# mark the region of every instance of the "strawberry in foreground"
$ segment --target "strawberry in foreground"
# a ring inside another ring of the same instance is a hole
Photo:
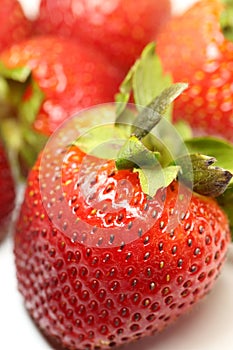
[[[9,217],[14,207],[15,196],[15,192],[14,183],[9,163],[7,157],[6,153],[2,144],[1,142],[0,145],[0,241],[2,240],[4,236],[7,231],[7,227],[9,222]]]
[[[31,34],[32,30],[32,25],[30,21],[26,18],[23,12],[22,8],[20,4],[17,0],[1,0],[0,21],[1,25],[0,28],[0,52],[4,50],[8,47],[15,43],[19,42],[27,38]]]
[[[14,149],[26,169],[30,168],[33,164],[36,156],[49,135],[67,118],[85,107],[106,102],[114,101],[114,96],[123,77],[122,72],[116,68],[99,52],[93,48],[67,39],[45,36],[27,40],[3,52],[0,56],[0,76],[2,80],[2,86],[0,98],[1,109],[0,113],[2,133],[9,148]]]
[[[87,44],[95,45],[97,49],[105,53],[110,60],[121,66],[127,71],[141,52],[145,45],[156,37],[161,28],[171,16],[171,7],[170,0],[157,1],[151,0],[139,0],[136,5],[134,0],[113,0],[94,2],[90,0],[73,1],[67,0],[60,1],[48,0],[41,0],[39,17],[35,23],[35,31],[40,34],[51,34],[68,37],[80,40]]]
[[[24,200],[16,227],[15,242],[15,254],[19,289],[24,297],[27,309],[37,324],[48,336],[69,349],[108,349],[160,331],[202,298],[210,291],[220,271],[225,258],[230,236],[228,219],[212,196],[222,195],[232,177],[231,173],[221,168],[212,166],[214,159],[197,153],[181,155],[172,161],[168,151],[153,132],[153,126],[162,122],[161,117],[169,103],[181,93],[186,86],[180,83],[167,89],[133,120],[132,128],[117,120],[116,126],[112,121],[110,105],[109,114],[100,107],[76,119],[77,129],[81,133],[76,142],[62,143],[63,138],[67,137],[69,129],[61,129],[55,138],[47,146],[30,173]],[[114,139],[124,141],[114,157],[110,156],[116,147],[110,147]],[[107,119],[105,124],[99,124],[104,114]]]
[[[183,119],[190,123],[196,134],[218,135],[233,142],[233,108],[232,91],[233,69],[232,63],[233,51],[233,25],[232,21],[233,15],[233,1],[215,0],[202,0],[193,5],[189,10],[180,16],[169,21],[160,34],[157,39],[157,52],[162,61],[163,66],[165,71],[170,73],[173,77],[175,82],[180,81],[184,81],[189,83],[189,89],[174,103],[174,119],[177,120]]]

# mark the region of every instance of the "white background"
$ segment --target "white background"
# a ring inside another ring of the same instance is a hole
[[[232,350],[233,346],[233,333],[232,329],[233,307],[233,259],[229,258],[217,283],[211,294],[188,314],[179,320],[173,325],[158,336],[142,340],[135,344],[124,347],[125,350],[172,350],[176,349],[183,350]],[[53,349],[49,343],[45,340],[33,323],[26,312],[20,295],[17,290],[13,257],[11,235],[0,245],[0,350],[46,350]],[[27,15],[31,17],[35,16],[37,12],[39,4],[39,0],[21,0]],[[181,12],[184,8],[188,7],[194,0],[173,0],[173,8],[175,13]]]

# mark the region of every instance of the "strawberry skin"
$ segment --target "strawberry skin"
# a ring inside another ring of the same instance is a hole
[[[28,37],[31,33],[31,23],[25,16],[23,12],[22,8],[20,4],[17,0],[1,0],[0,23],[1,21],[0,34],[0,52],[13,44],[21,41]]]
[[[21,67],[28,67],[32,72],[32,77],[44,95],[44,99],[35,118],[33,127],[42,134],[49,135],[63,122],[69,117],[84,108],[92,105],[114,101],[114,96],[123,77],[122,71],[112,66],[110,62],[98,51],[86,45],[74,43],[72,40],[48,36],[42,36],[27,40],[17,45],[12,46],[9,50],[4,51],[0,57],[0,61],[9,69],[15,69]],[[25,103],[31,99],[33,85],[29,84],[23,98]]]
[[[14,183],[9,163],[4,149],[2,144],[0,142],[0,241],[1,241],[6,232],[8,221],[9,216],[12,211],[14,207],[15,196],[15,192]]]
[[[24,200],[16,227],[15,242],[15,254],[19,289],[24,297],[27,308],[38,326],[51,338],[70,349],[108,349],[160,331],[207,294],[211,289],[223,263],[230,238],[227,219],[215,200],[192,193],[184,186],[175,181],[167,188],[159,190],[154,198],[148,199],[141,189],[137,174],[129,170],[115,170],[115,162],[85,155],[76,145],[66,149],[53,151],[47,148],[43,155],[46,166],[40,170],[41,160],[40,157],[30,173]],[[121,237],[131,237],[128,243],[115,244],[119,236],[109,235],[109,241],[101,242],[102,230],[107,228],[111,234],[115,228]],[[93,229],[89,232],[86,231],[87,223]],[[150,224],[146,229],[145,217],[149,220]],[[62,167],[60,165],[60,156],[64,157]],[[169,222],[176,222],[173,226],[169,226]],[[74,217],[79,219],[74,224]]]
[[[202,134],[215,135],[223,137],[233,142],[233,107],[232,92],[233,68],[232,64],[233,50],[233,43],[229,40],[225,38],[220,26],[220,16],[224,8],[220,0],[211,1],[207,0],[197,2],[187,12],[180,16],[171,20],[165,27],[162,33],[158,36],[157,45],[157,52],[162,62],[165,71],[171,73],[175,81],[185,81],[189,83],[189,89],[174,103],[174,119],[177,120],[183,119],[190,123],[197,135]]]
[[[85,43],[90,43],[95,46],[117,64],[120,65],[127,71],[141,52],[145,45],[156,37],[163,24],[170,18],[171,12],[171,7],[170,0],[157,1],[151,0],[139,0],[135,6],[135,0],[110,0],[102,2],[94,2],[90,0],[73,1],[67,0],[60,1],[48,0],[42,0],[40,7],[40,11],[39,16],[35,24],[35,30],[40,34],[53,34],[81,39]]]

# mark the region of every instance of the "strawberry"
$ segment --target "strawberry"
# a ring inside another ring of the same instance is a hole
[[[163,67],[166,72],[170,72],[173,77],[174,81],[185,81],[189,83],[189,89],[174,103],[174,120],[184,120],[191,124],[196,134],[218,135],[227,139],[233,142],[233,106],[231,89],[232,89],[233,72],[232,61],[233,52],[232,33],[232,1],[208,0],[199,1],[183,14],[169,21],[162,32],[157,39],[157,53],[162,61]]]
[[[23,12],[22,8],[20,4],[17,0],[1,0],[0,23],[1,21],[0,34],[0,52],[13,44],[21,41],[28,37],[31,33],[32,29],[32,25],[30,21],[26,18]]]
[[[82,112],[77,118],[73,118],[53,135],[30,173],[24,200],[16,227],[14,246],[19,287],[31,316],[46,335],[69,349],[108,349],[160,331],[207,294],[211,289],[224,261],[230,237],[229,225],[227,217],[214,198],[209,197],[221,195],[232,176],[230,172],[212,166],[214,159],[197,153],[189,155],[182,153],[172,163],[170,154],[177,149],[177,138],[168,153],[162,142],[165,138],[161,134],[161,140],[152,130],[154,125],[162,122],[161,117],[169,103],[183,91],[185,84],[178,84],[164,90],[146,109],[140,109],[139,116],[135,118],[132,108],[124,110],[124,114],[134,119],[131,127],[118,119],[116,125],[114,118],[115,108],[111,105],[98,107]],[[186,166],[191,159],[192,169]],[[193,185],[190,176],[193,171]]]
[[[127,71],[141,52],[145,45],[156,37],[162,26],[168,19],[171,14],[171,7],[170,0],[157,1],[151,0],[139,0],[135,6],[135,0],[130,0],[126,1],[122,0],[110,0],[103,2],[94,2],[90,0],[73,1],[67,0],[60,1],[48,0],[41,0],[39,16],[35,24],[35,30],[40,34],[54,34],[67,37],[71,37],[96,46],[98,50],[103,52],[118,65],[120,65]]]
[[[11,142],[10,147],[15,148],[20,147],[19,154],[27,168],[32,165],[35,159],[35,154],[40,150],[46,139],[65,119],[76,113],[81,109],[92,105],[114,101],[114,95],[123,76],[122,71],[112,66],[110,62],[99,52],[93,48],[66,39],[48,36],[29,39],[3,52],[0,57],[0,73],[6,84],[6,92],[2,103],[8,106],[7,111],[2,117],[5,124],[3,125],[6,142]],[[10,137],[13,129],[16,137]],[[15,139],[19,140],[15,146]]]
[[[8,219],[14,207],[15,195],[14,181],[12,175],[9,162],[7,158],[7,156],[3,146],[1,142],[0,145],[0,241],[2,240],[7,230],[8,223]]]

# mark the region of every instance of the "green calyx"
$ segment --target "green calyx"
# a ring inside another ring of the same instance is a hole
[[[157,152],[151,151],[134,135],[131,135],[130,137],[123,146],[119,152],[116,161],[116,166],[118,170],[124,169],[141,168],[152,168],[158,163],[158,159],[161,153]]]
[[[162,136],[163,144],[156,137],[152,136],[151,131],[158,126],[163,118],[171,122],[172,103],[189,85],[182,83],[172,85],[170,76],[164,75],[160,60],[155,53],[155,46],[152,42],[144,50],[140,59],[138,59],[127,75],[120,87],[120,91],[116,98],[116,102],[121,102],[117,109],[117,117],[116,124],[120,127],[120,123],[126,120],[132,124],[129,137],[118,153],[116,160],[116,166],[118,169],[129,168],[138,172],[143,191],[152,197],[159,188],[167,186],[174,180],[178,178],[192,188],[195,192],[207,196],[218,197],[225,191],[232,177],[233,170],[229,162],[233,155],[233,148],[228,144],[220,140],[206,138],[192,139],[192,131],[189,126],[182,122],[175,126],[183,139],[187,151],[185,155],[174,159],[169,152],[168,147],[176,147],[175,143],[166,147],[166,142],[170,142],[165,130],[162,130]],[[138,116],[135,118],[127,119],[128,115],[126,107],[132,93],[138,110]]]
[[[102,124],[83,135],[75,142],[79,148],[100,158],[114,159],[117,170],[129,169],[138,174],[142,190],[152,198],[159,188],[166,187],[174,180],[182,181],[194,191],[202,195],[216,197],[221,196],[231,181],[233,169],[224,170],[230,168],[227,159],[233,158],[233,147],[217,139],[204,141],[192,138],[189,126],[182,123],[176,126],[171,123],[172,102],[189,86],[185,83],[170,84],[170,77],[163,75],[161,64],[155,53],[155,45],[149,44],[143,52],[141,58],[137,60],[120,87],[120,92],[116,96],[115,117],[111,119],[114,124]],[[135,103],[132,107],[128,102],[133,94]],[[111,140],[120,140],[116,148]],[[183,134],[177,137],[178,132],[176,130]],[[103,113],[101,119],[106,120]],[[217,152],[222,148],[224,152]],[[215,165],[215,158],[218,159]]]
[[[224,5],[224,9],[222,12],[220,16],[220,23],[221,29],[224,35],[227,40],[233,41],[233,0],[221,0]]]
[[[232,181],[223,194],[218,197],[217,200],[222,209],[224,210],[228,217],[229,221],[232,238],[232,242],[233,240],[233,185]]]
[[[131,128],[131,135],[119,151],[116,161],[116,165],[117,169],[132,169],[139,173],[139,177],[143,191],[153,197],[159,188],[168,186],[174,180],[179,176],[179,180],[183,182],[188,186],[192,188],[194,192],[207,196],[216,197],[220,196],[226,189],[232,178],[231,172],[213,164],[217,161],[214,157],[204,155],[200,153],[202,140],[196,141],[196,149],[195,146],[195,141],[191,139],[186,141],[186,147],[189,146],[191,153],[174,160],[168,157],[164,157],[164,154],[168,155],[168,152],[163,152],[163,157],[161,153],[161,146],[155,138],[150,138],[149,142],[144,142],[151,131],[160,121],[163,115],[171,102],[176,98],[187,88],[187,84],[178,83],[180,84],[174,84],[165,90],[149,104],[148,108],[143,109],[138,115],[134,121]],[[209,140],[208,150],[211,146],[217,149],[221,149],[219,142],[213,140]],[[230,146],[227,153],[233,155],[233,150]],[[203,150],[205,145],[202,145]]]
[[[141,185],[143,191],[150,196],[153,197],[159,188],[166,187],[176,178],[180,168],[177,166],[170,165],[171,159],[169,153],[163,145],[156,138],[151,137],[150,133],[161,120],[175,98],[187,88],[187,84],[177,83],[179,84],[174,84],[162,91],[146,108],[142,108],[138,115],[132,122],[129,138],[122,147],[119,152],[116,159],[116,165],[117,169],[133,169],[138,172]]]
[[[153,143],[149,146],[145,146],[141,140],[148,135],[153,128],[159,123],[162,117],[166,112],[170,105],[179,94],[182,93],[185,88],[187,88],[187,84],[178,83],[173,85],[166,89],[162,91],[160,95],[156,97],[148,106],[147,108],[143,108],[134,121],[131,127],[131,135],[130,137],[120,151],[116,160],[116,165],[118,169],[131,168],[135,166],[140,167],[152,168],[154,164],[158,162],[158,158],[160,153],[157,151],[151,151],[148,147],[154,147]]]
[[[192,185],[193,191],[203,195],[213,197],[217,197],[224,193],[230,182],[232,178],[231,172],[222,168],[215,166],[216,159],[199,153],[189,155],[191,161],[192,167],[192,172],[187,165],[187,157],[178,160],[182,170],[180,179],[188,186]]]
[[[14,168],[19,169],[18,176],[26,176],[28,171],[33,165],[36,158],[46,141],[46,137],[36,132],[33,128],[33,123],[41,105],[44,99],[44,95],[32,77],[31,70],[27,67],[20,67],[12,69],[8,68],[0,61],[0,134],[9,152]]]
[[[225,176],[229,176],[229,184],[225,187],[225,191],[222,192],[217,198],[217,200],[222,209],[225,211],[229,219],[230,226],[232,234],[232,241],[233,239],[233,179],[230,177],[233,172],[233,161],[232,163],[233,155],[233,143],[220,139],[209,136],[210,137],[203,137],[189,138],[184,141],[190,153],[191,152],[203,152],[208,155],[212,158],[216,159],[216,163],[217,167],[224,168],[229,170],[230,174],[225,174]],[[224,177],[224,171],[223,174]]]

